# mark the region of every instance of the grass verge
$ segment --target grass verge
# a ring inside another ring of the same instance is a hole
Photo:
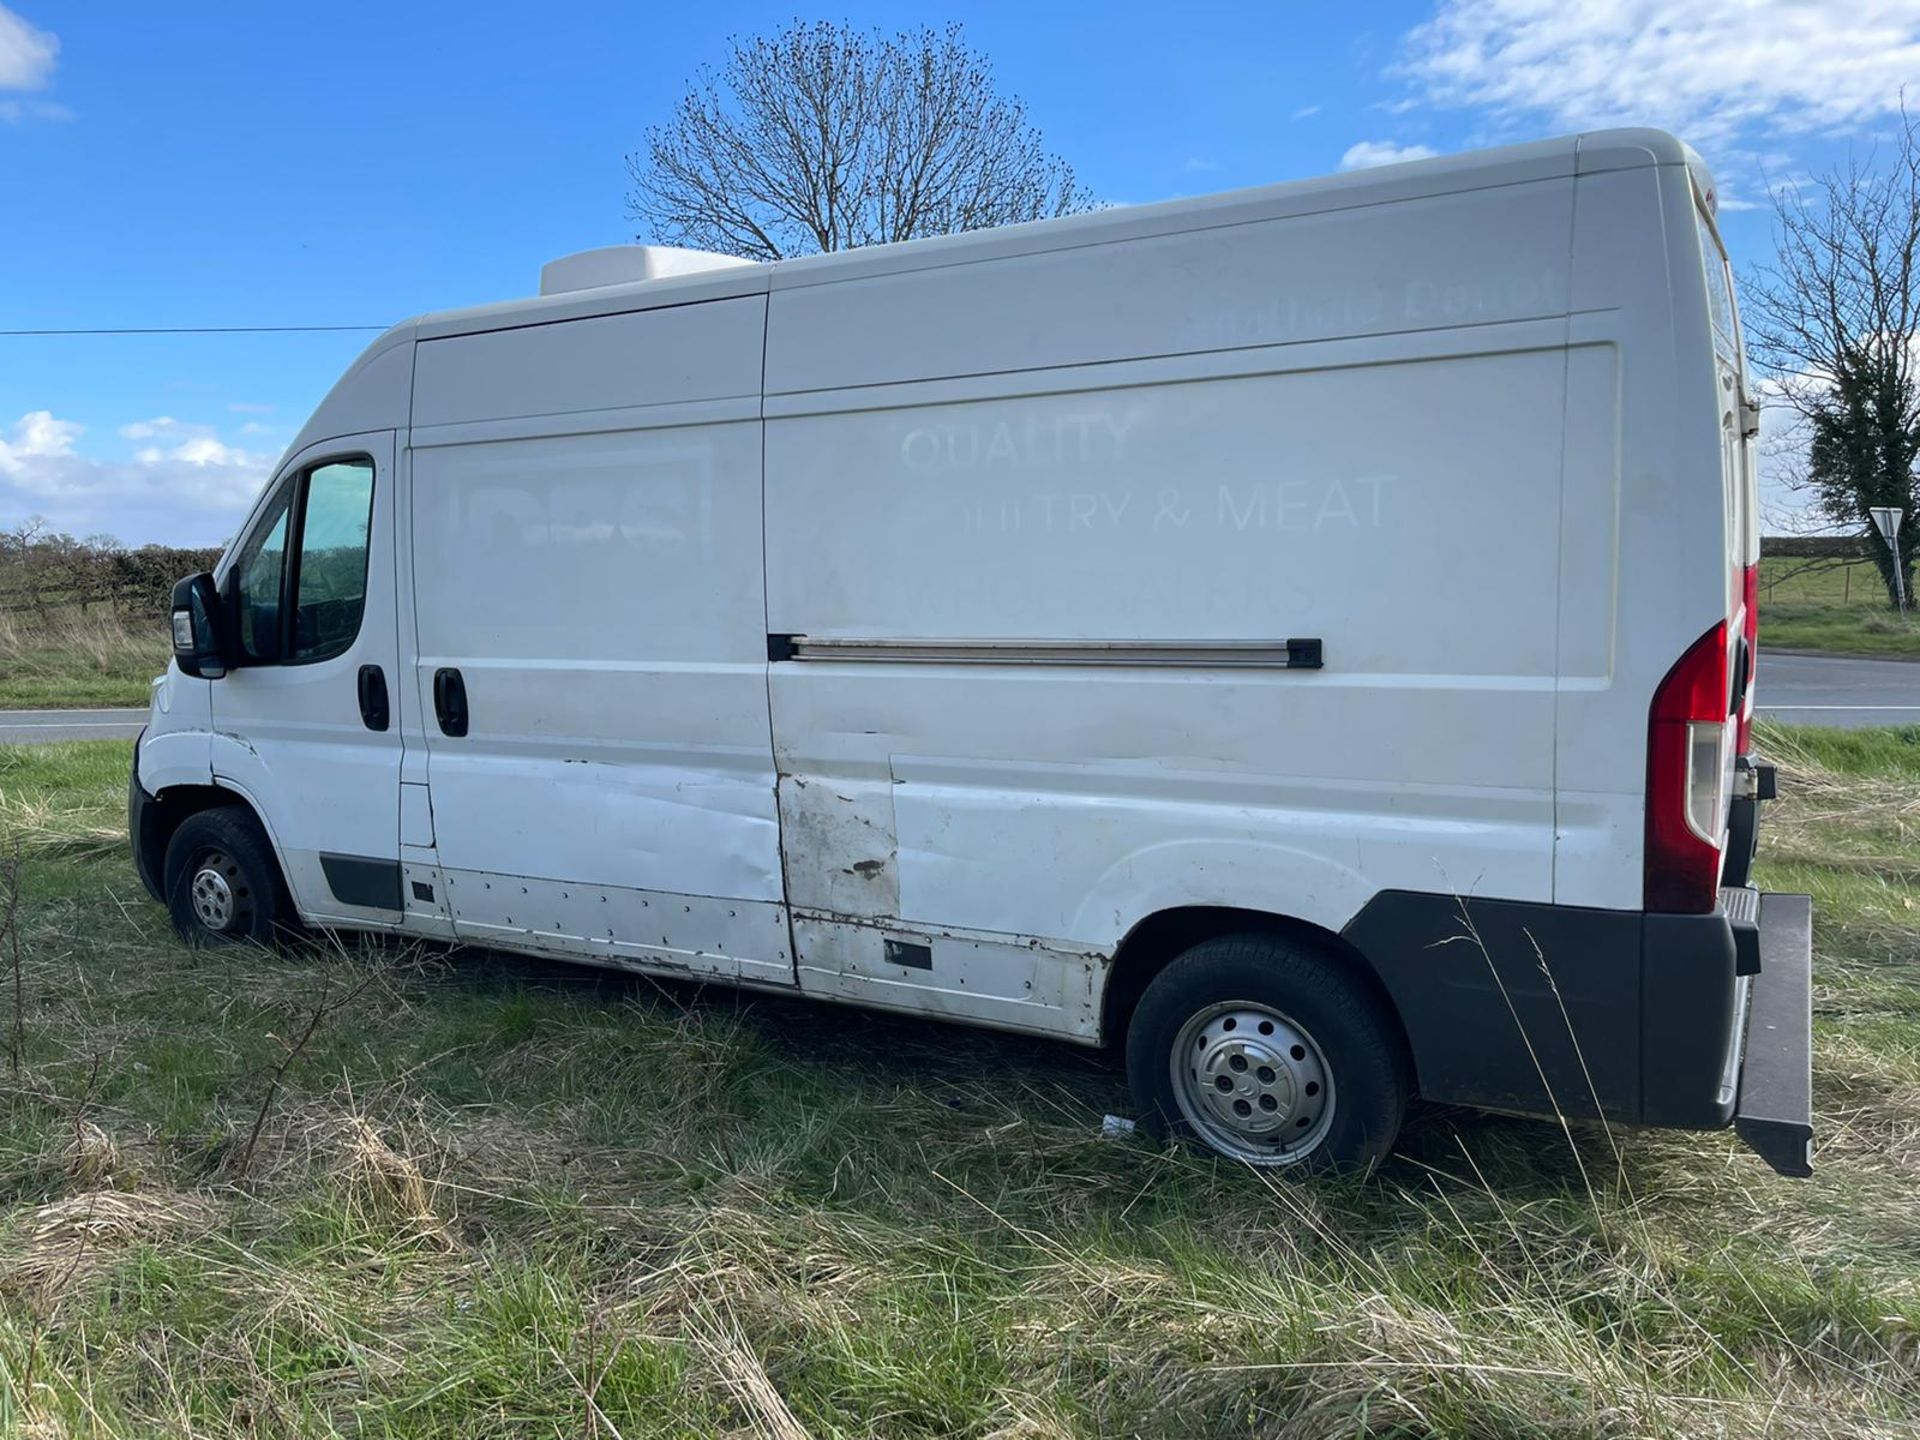
[[[1818,896],[1816,1096],[1822,1142],[1815,1181],[1780,1181],[1726,1136],[1573,1130],[1591,1187],[1557,1126],[1431,1110],[1416,1114],[1399,1157],[1367,1184],[1283,1184],[1231,1164],[1099,1136],[1101,1115],[1127,1106],[1117,1066],[1067,1047],[491,956],[319,947],[304,956],[183,951],[119,854],[96,849],[120,822],[126,746],[106,741],[0,753],[0,841],[24,853],[24,1064],[0,1085],[0,1435],[765,1436],[1913,1435],[1920,1406],[1920,939],[1919,732],[1770,731],[1788,796],[1771,810],[1763,880]],[[307,1018],[327,1005],[330,1018],[290,1057]]]
[[[60,617],[41,622],[24,616],[0,614],[0,709],[138,706],[147,704],[150,680],[166,668],[170,655],[166,634],[159,625],[130,626],[112,617]]]

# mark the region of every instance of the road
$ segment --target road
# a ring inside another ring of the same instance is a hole
[[[147,721],[148,709],[128,709],[0,710],[0,744],[21,743],[42,743],[71,740],[111,738],[132,740]]]
[[[1920,724],[1920,662],[1773,654],[1762,650],[1756,670],[1756,711],[1776,721],[1854,728],[1867,726]]]
[[[1763,652],[1757,674],[1757,707],[1762,715],[1781,721],[1855,728],[1876,725],[1920,724],[1920,662],[1824,657]],[[0,744],[99,738],[132,739],[146,721],[145,709],[0,711]]]

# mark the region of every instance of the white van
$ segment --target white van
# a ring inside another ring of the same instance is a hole
[[[1410,1099],[1740,1132],[1783,1173],[1809,1169],[1810,901],[1746,888],[1755,807],[1773,773],[1747,754],[1755,631],[1754,411],[1709,177],[1693,152],[1657,131],[1616,131],[1232,193],[768,265],[627,246],[549,265],[538,298],[421,317],[376,340],[307,423],[218,569],[177,590],[174,663],[157,683],[131,789],[133,850],[146,883],[190,939],[270,938],[279,922],[399,932],[799,994],[1125,1048],[1141,1116],[1252,1164],[1368,1166],[1390,1150]]]

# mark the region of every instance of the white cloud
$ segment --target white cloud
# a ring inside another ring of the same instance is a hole
[[[150,420],[131,423],[120,427],[118,432],[122,437],[132,439],[144,439],[173,432],[181,428],[181,422],[169,416],[161,416]]]
[[[161,458],[177,460],[200,467],[212,466],[223,467],[244,466],[252,463],[253,458],[247,452],[227,445],[209,434],[188,439],[169,452],[164,452]]]
[[[39,30],[7,7],[0,5],[0,90],[35,91],[45,87],[52,75],[59,47],[59,40],[51,33]]]
[[[1442,0],[1435,17],[1407,33],[1395,72],[1411,82],[1428,103],[1485,108],[1511,121],[1574,130],[1621,123],[1664,125],[1705,148],[1724,148],[1752,129],[1789,133],[1857,127],[1898,108],[1901,87],[1920,77],[1920,0],[1747,0],[1736,6],[1721,0]]]
[[[31,120],[63,121],[72,118],[72,113],[65,105],[32,96],[23,99],[17,92],[41,91],[51,80],[60,43],[55,35],[36,28],[4,5],[0,5],[0,124],[18,124]]]
[[[1201,173],[1217,171],[1221,168],[1218,162],[1200,157],[1195,157],[1185,160],[1183,167],[1185,171]]]
[[[1322,108],[1320,104],[1311,104],[1298,108],[1292,112],[1292,119],[1297,121],[1306,119],[1318,114]]]
[[[210,543],[228,534],[267,476],[275,456],[224,442],[212,428],[162,417],[119,427],[124,437],[156,440],[125,461],[90,455],[77,448],[85,428],[41,410],[26,414],[8,430],[0,428],[0,529],[40,514],[56,529],[75,534],[111,533],[130,543]]]
[[[1373,167],[1431,158],[1439,153],[1423,145],[1400,145],[1390,141],[1364,140],[1351,145],[1341,156],[1339,167],[1342,171]]]
[[[0,437],[0,475],[18,475],[31,463],[62,457],[71,453],[73,443],[84,428],[73,422],[57,420],[49,411],[42,410],[27,413],[14,425],[12,441]]]

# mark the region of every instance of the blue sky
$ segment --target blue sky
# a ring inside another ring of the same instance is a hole
[[[793,2],[700,7],[623,4],[150,4],[133,0],[0,0],[0,328],[388,323],[422,311],[531,293],[545,259],[630,238],[623,157],[665,114],[698,64],[719,60],[728,34],[773,28],[795,16]],[[837,5],[828,16],[888,27],[954,18],[1098,196],[1121,204],[1322,173],[1348,165],[1626,122],[1668,125],[1693,140],[1714,164],[1731,207],[1723,221],[1738,265],[1768,252],[1767,189],[1871,140],[1920,66],[1920,0],[1435,0],[1413,3],[1050,6],[1029,4]],[[0,339],[0,529],[38,513],[58,528],[143,542],[214,543],[226,537],[278,454],[366,334]]]

